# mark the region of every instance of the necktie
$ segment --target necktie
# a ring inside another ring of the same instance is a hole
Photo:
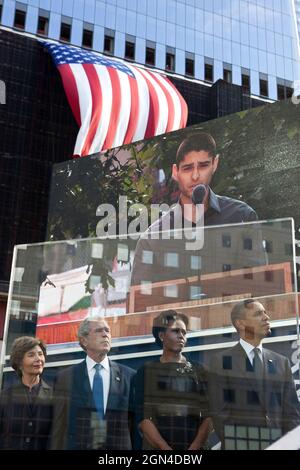
[[[254,354],[254,358],[253,365],[255,375],[258,380],[262,380],[263,378],[263,363],[260,357],[260,352],[259,348],[254,348],[253,350]]]
[[[258,348],[254,348],[253,353],[254,351],[254,359],[253,364],[256,386],[255,385],[258,395],[258,399],[262,407],[266,406],[265,405],[264,386],[264,370],[263,363],[260,357],[260,351]]]
[[[95,364],[94,369],[95,367],[95,371],[93,383],[93,389],[92,389],[94,401],[96,406],[97,412],[98,415],[100,420],[104,420],[104,408],[103,387],[103,381],[101,373],[102,366],[99,364]]]

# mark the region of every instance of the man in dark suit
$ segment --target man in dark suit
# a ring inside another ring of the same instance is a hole
[[[219,163],[219,157],[215,140],[211,135],[205,132],[199,132],[184,139],[179,146],[176,155],[176,161],[172,166],[172,179],[178,184],[179,196],[178,202],[171,207],[160,217],[141,235],[136,246],[131,278],[131,286],[140,286],[143,293],[143,281],[155,283],[181,278],[193,277],[197,269],[203,274],[214,272],[216,263],[214,253],[221,234],[221,229],[206,229],[204,235],[200,229],[203,223],[205,227],[258,221],[258,217],[254,209],[244,202],[214,193],[210,186]],[[234,259],[232,263],[232,269],[240,269],[245,266],[253,266],[265,264],[266,258],[262,244],[261,231],[256,224],[230,228],[234,237],[241,240],[248,237],[252,238],[251,257],[246,256],[245,250],[240,250],[240,243],[235,243]],[[203,190],[202,198],[198,199],[198,205],[202,200],[204,219],[198,217],[195,202],[194,191],[197,187]],[[201,256],[201,268],[191,267],[191,256]],[[195,241],[189,228],[198,226],[199,241]],[[168,253],[173,253],[171,264],[165,261]],[[186,295],[179,300],[190,300],[190,296]],[[202,234],[205,242],[202,248]],[[178,267],[180,265],[180,276]]]
[[[214,356],[210,365],[210,378],[209,383],[211,410],[215,430],[221,440],[223,449],[263,449],[283,435],[300,424],[300,410],[290,366],[288,358],[262,347],[262,340],[270,334],[270,318],[262,304],[254,299],[247,299],[235,305],[231,314],[232,322],[240,337],[238,344]]]
[[[114,450],[118,449],[125,450],[131,449],[131,443],[129,427],[129,396],[131,379],[135,373],[132,369],[109,360],[107,355],[111,347],[111,333],[108,323],[101,317],[85,318],[80,325],[78,333],[79,342],[87,355],[85,360],[59,373],[56,381],[54,393],[55,407],[52,437],[52,449],[75,449],[84,450],[91,449]]]

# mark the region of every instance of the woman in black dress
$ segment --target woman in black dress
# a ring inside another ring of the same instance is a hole
[[[153,322],[153,334],[157,344],[163,348],[163,353],[159,360],[147,363],[138,370],[134,380],[134,397],[136,418],[135,420],[142,437],[142,444],[135,445],[144,449],[177,450],[198,450],[204,447],[210,430],[211,421],[208,415],[208,400],[206,392],[206,378],[204,369],[199,365],[192,364],[182,355],[182,351],[186,344],[186,333],[188,325],[188,317],[173,310],[169,310],[161,313]]]
[[[46,353],[46,346],[40,339],[24,336],[14,340],[10,357],[10,361],[19,378],[19,382],[1,391],[0,402],[0,449],[27,450],[42,450],[47,449],[51,426],[52,412],[51,400],[52,398],[52,389],[41,377],[44,368]]]

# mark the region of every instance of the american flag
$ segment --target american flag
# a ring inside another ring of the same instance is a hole
[[[72,111],[80,129],[77,138],[74,151],[74,156],[85,156],[185,127],[187,119],[187,105],[183,98],[175,87],[166,76],[116,60],[74,47],[55,43],[43,42],[44,46],[50,53],[61,75],[65,91]]]

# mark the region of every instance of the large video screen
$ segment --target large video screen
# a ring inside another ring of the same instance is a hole
[[[104,153],[55,165],[53,172],[48,224],[48,240],[56,240],[97,236],[97,226],[102,219],[97,208],[103,204],[108,203],[115,207],[118,215],[116,222],[118,234],[126,231],[131,219],[124,220],[119,214],[119,196],[127,197],[127,205],[142,204],[148,208],[151,204],[174,203],[178,200],[179,192],[178,185],[172,176],[172,171],[179,145],[186,139],[201,132],[207,132],[214,138],[219,159],[218,166],[213,176],[211,186],[215,194],[229,197],[248,203],[256,212],[259,220],[264,220],[285,217],[294,217],[297,232],[300,225],[300,208],[298,202],[300,198],[300,176],[299,155],[300,133],[299,123],[300,107],[289,101],[284,101],[238,113],[147,140],[108,151]]]

